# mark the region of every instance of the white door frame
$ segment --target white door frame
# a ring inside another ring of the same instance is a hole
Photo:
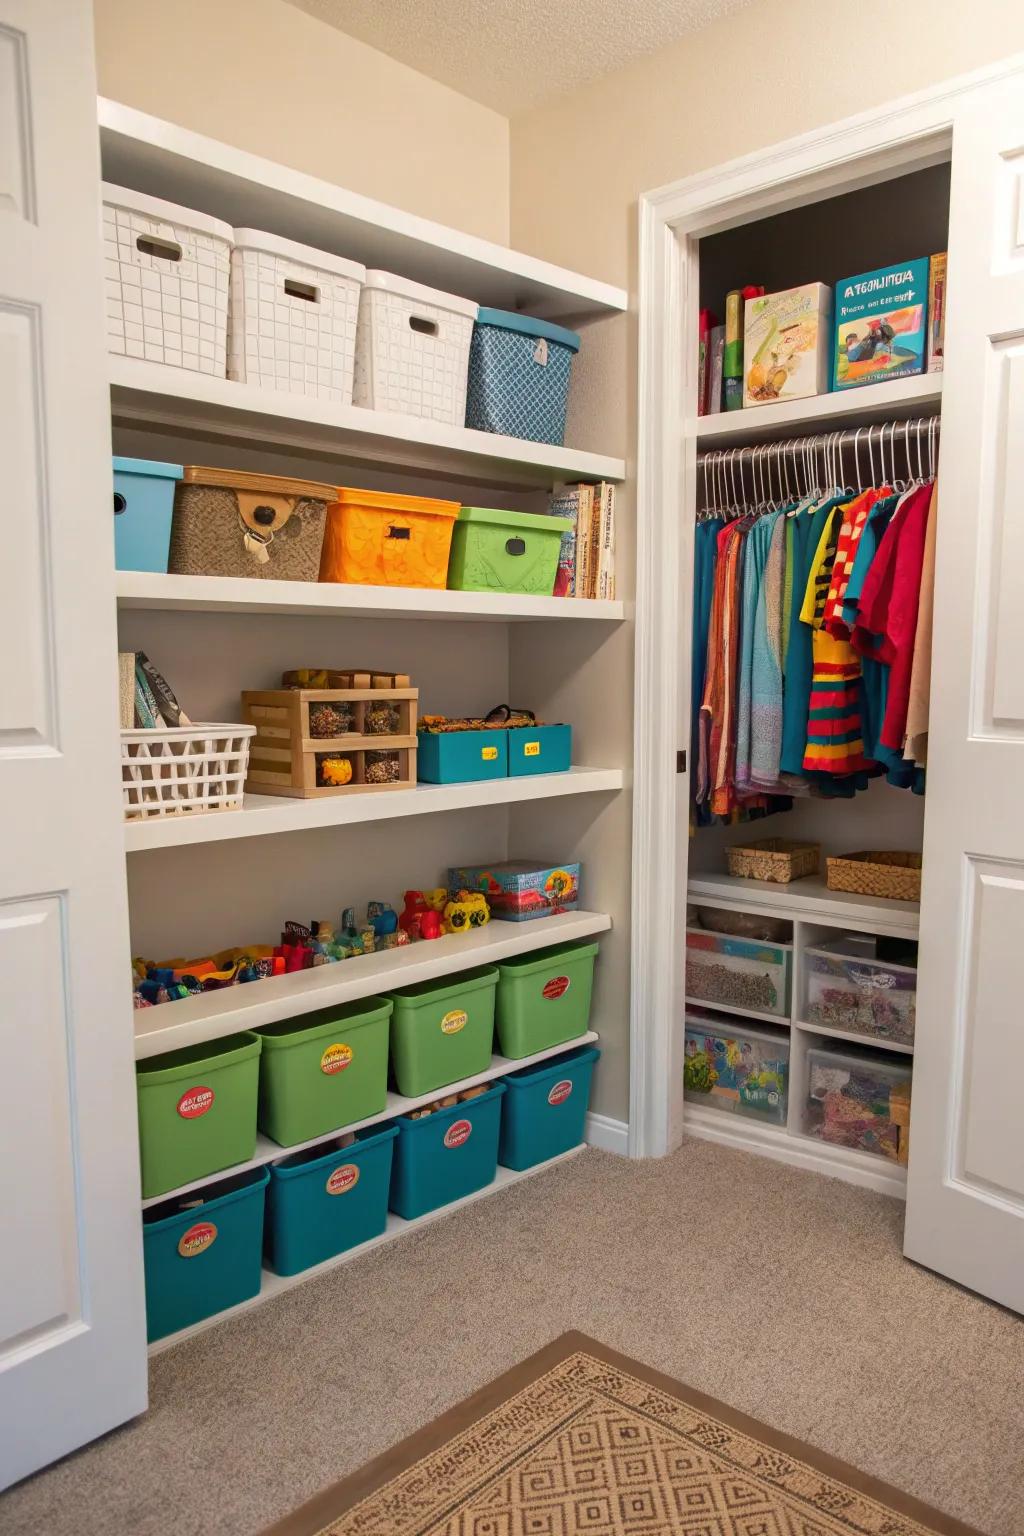
[[[682,595],[690,590],[696,478],[696,441],[684,422],[684,403],[696,400],[699,238],[945,161],[951,154],[954,114],[968,93],[1024,70],[1024,56],[1019,56],[653,191],[639,198],[639,340],[633,865],[633,910],[643,916],[634,928],[632,953],[629,1152],[635,1157],[664,1155],[680,1144],[683,1128],[681,1028],[683,996],[677,913],[685,910],[688,775],[676,772],[677,752],[690,747],[690,604]]]

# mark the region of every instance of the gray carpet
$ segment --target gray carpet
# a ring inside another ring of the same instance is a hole
[[[635,1163],[593,1151],[328,1274],[155,1359],[149,1415],[0,1498],[3,1536],[249,1536],[439,1414],[568,1328],[576,1328],[791,1435],[801,1437],[994,1536],[1024,1536],[1024,1458],[1020,1446],[1024,1322],[909,1264],[900,1255],[901,1206],[887,1198],[707,1143],[692,1141],[662,1162]]]

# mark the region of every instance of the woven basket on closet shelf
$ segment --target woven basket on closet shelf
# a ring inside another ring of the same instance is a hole
[[[908,901],[920,900],[922,859],[920,853],[897,851],[861,851],[842,856],[831,856],[826,859],[828,888],[860,895]]]
[[[785,883],[817,873],[819,868],[820,844],[799,842],[779,838],[770,838],[755,841],[747,845],[735,845],[727,849],[729,875],[778,883]]]
[[[187,813],[241,810],[251,741],[257,730],[252,725],[198,723],[183,727],[122,729],[121,752],[123,812],[126,819],[155,818]]]

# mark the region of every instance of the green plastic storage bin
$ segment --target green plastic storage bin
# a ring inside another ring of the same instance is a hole
[[[516,1060],[576,1038],[587,1031],[591,1004],[594,961],[598,951],[598,943],[565,944],[545,951],[514,957],[500,963],[495,1015],[501,1055]]]
[[[509,732],[504,729],[483,729],[478,730],[443,732],[418,731],[417,776],[421,782],[444,784],[507,778],[509,771]]]
[[[391,1027],[391,1060],[398,1091],[406,1097],[418,1097],[487,1070],[492,1056],[496,988],[498,983],[498,969],[483,966],[449,978],[417,984],[390,994],[394,1005]]]
[[[143,1198],[151,1198],[252,1158],[255,1149],[260,1037],[249,1031],[144,1060],[136,1066]]]
[[[502,1100],[506,1084],[497,1081],[486,1093],[418,1120],[402,1115],[396,1121],[399,1131],[393,1158],[389,1204],[392,1211],[409,1221],[491,1185],[496,1176]]]
[[[257,1295],[261,1285],[265,1192],[269,1177],[267,1168],[257,1168],[207,1186],[201,1192],[202,1204],[195,1206],[197,1196],[177,1197],[143,1212],[143,1240],[147,1333],[150,1342],[195,1324]]]
[[[552,595],[565,521],[552,516],[464,506],[460,510],[453,532],[448,573],[448,589],[494,591],[535,595]]]
[[[294,1145],[375,1115],[385,1108],[387,1088],[388,1037],[392,1005],[388,999],[372,996],[354,1003],[325,1009],[261,1028],[258,1032],[263,1041],[259,1089],[259,1129],[281,1146]]]

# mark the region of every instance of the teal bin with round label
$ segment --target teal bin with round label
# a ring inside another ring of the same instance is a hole
[[[547,950],[512,957],[498,964],[499,978],[496,1002],[496,1022],[501,1055],[515,1060],[572,1040],[588,1031],[594,968],[598,947],[597,942],[564,944]]]
[[[419,1119],[399,1116],[390,1193],[390,1209],[408,1221],[470,1195],[492,1183],[496,1176],[502,1100],[506,1088],[500,1081],[480,1095]]]
[[[493,967],[479,967],[456,975],[407,987],[390,994],[394,1007],[391,1025],[391,1061],[398,1092],[407,1097],[418,1097],[488,1070],[492,1057],[496,990],[499,971]]]
[[[506,1094],[503,1104],[498,1160],[501,1165],[514,1170],[522,1170],[565,1153],[583,1142],[593,1068],[601,1053],[594,1046],[584,1046],[550,1061],[524,1068],[503,1078]]]
[[[143,1211],[143,1244],[148,1338],[150,1342],[192,1325],[258,1295],[261,1284],[265,1192],[269,1177],[267,1168],[259,1168],[216,1182],[193,1194],[169,1200]]]
[[[143,1198],[151,1198],[251,1159],[255,1148],[260,1037],[250,1031],[142,1060],[136,1068]]]
[[[264,1245],[268,1263],[279,1275],[293,1275],[382,1235],[386,1227],[393,1147],[399,1128],[394,1124],[360,1131],[351,1146],[307,1149],[271,1164]]]
[[[390,999],[370,996],[354,1003],[318,1010],[295,1019],[264,1026],[258,1032],[264,1044],[260,1062],[259,1129],[281,1146],[292,1146],[382,1112],[386,1104]]]

